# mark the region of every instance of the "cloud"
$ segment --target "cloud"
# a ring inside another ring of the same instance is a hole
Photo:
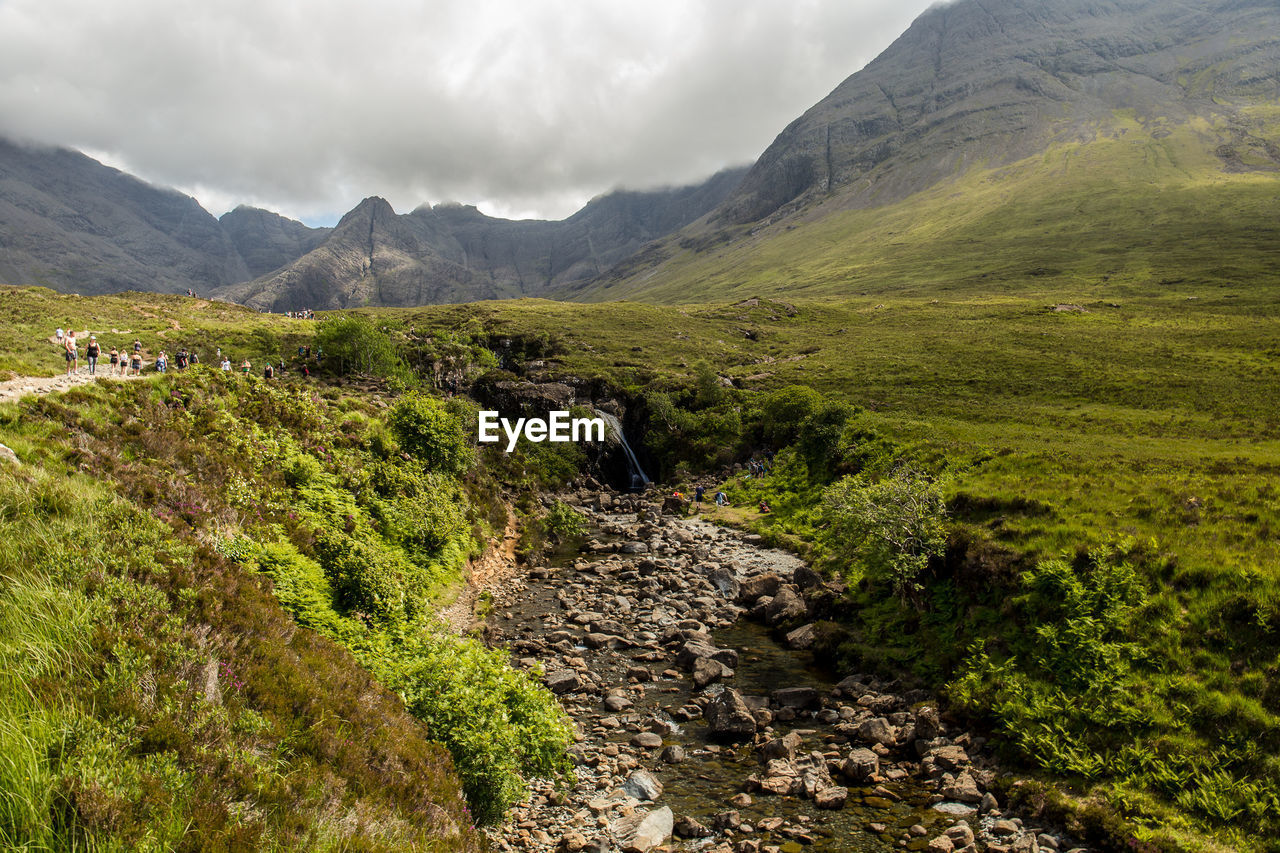
[[[359,5],[333,0],[0,0],[0,134],[100,152],[120,168],[191,193],[216,212],[243,201],[311,221],[331,221],[366,195],[383,195],[400,211],[444,199],[483,204],[492,213],[565,217],[592,196],[616,187],[643,188],[698,180],[723,167],[752,161],[784,126],[877,54],[928,5],[928,0],[804,0],[607,2],[603,0],[373,0]]]

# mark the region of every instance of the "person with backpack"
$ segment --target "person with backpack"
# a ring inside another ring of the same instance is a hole
[[[91,334],[89,343],[86,348],[86,357],[90,375],[96,375],[96,363],[100,354],[100,345],[97,343],[96,336]]]
[[[165,373],[167,371],[168,361],[165,352],[161,350],[155,362],[156,370],[161,373]]]
[[[264,378],[269,380],[274,378],[274,371],[273,367],[271,363],[267,363],[264,370]]]

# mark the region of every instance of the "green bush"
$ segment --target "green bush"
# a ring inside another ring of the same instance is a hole
[[[585,516],[562,501],[557,500],[553,505],[548,513],[544,522],[547,532],[562,539],[568,539],[584,535],[587,529]]]
[[[914,469],[902,467],[878,482],[868,482],[861,476],[845,477],[823,492],[821,513],[826,524],[825,541],[834,556],[862,563],[870,578],[887,580],[900,598],[915,601],[922,587],[921,578],[930,558],[941,555],[944,545],[945,503],[940,486]]]
[[[387,424],[397,438],[401,447],[417,458],[430,470],[456,476],[471,467],[475,460],[471,437],[467,433],[462,419],[450,411],[441,400],[417,394],[411,394],[399,399],[388,417]]]
[[[408,380],[413,375],[405,366],[397,347],[389,334],[375,326],[369,318],[356,314],[325,318],[320,322],[315,338],[318,351],[324,353],[324,364],[334,366],[339,373],[363,373],[388,379]]]

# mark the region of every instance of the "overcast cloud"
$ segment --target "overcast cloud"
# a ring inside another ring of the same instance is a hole
[[[153,182],[180,187],[216,214],[246,202],[316,224],[329,224],[367,195],[382,195],[401,213],[426,202],[461,201],[501,216],[562,218],[596,195],[617,187],[644,188],[698,181],[720,168],[753,161],[784,126],[884,49],[930,2],[925,0],[653,0],[637,3],[597,0],[346,0],[0,0],[0,135],[75,147]]]

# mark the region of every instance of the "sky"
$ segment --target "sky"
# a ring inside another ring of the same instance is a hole
[[[195,197],[215,216],[240,204],[257,205],[317,226],[330,224],[368,195],[383,196],[401,213],[425,203],[462,202],[499,217],[560,219],[571,214],[593,197],[618,188],[643,189],[700,182],[721,168],[753,162],[784,127],[881,52],[932,2],[921,0],[342,0],[0,0],[0,135],[19,140],[68,146],[157,184],[173,186]]]

